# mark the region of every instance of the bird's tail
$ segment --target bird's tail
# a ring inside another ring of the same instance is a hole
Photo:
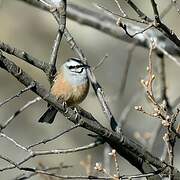
[[[41,117],[38,121],[39,122],[44,123],[45,122],[51,124],[54,120],[55,117],[57,113],[57,111],[53,106],[49,106],[49,108],[47,110]]]

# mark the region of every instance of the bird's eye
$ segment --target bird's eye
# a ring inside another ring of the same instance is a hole
[[[73,67],[75,66],[68,66],[68,67],[70,70],[75,68]]]
[[[73,72],[78,73],[82,73],[84,69],[84,66],[80,65],[75,65],[77,66],[68,66],[68,70],[69,69]]]

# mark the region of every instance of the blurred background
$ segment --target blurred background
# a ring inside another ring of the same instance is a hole
[[[151,106],[147,103],[143,89],[139,81],[146,76],[146,68],[148,61],[148,50],[140,47],[136,47],[132,55],[132,62],[130,66],[124,95],[120,97],[120,89],[123,72],[130,48],[130,44],[126,43],[87,26],[83,26],[75,22],[67,19],[67,27],[72,34],[78,44],[82,49],[88,59],[90,65],[95,66],[104,55],[108,54],[107,60],[96,70],[95,74],[98,81],[102,86],[109,104],[115,117],[119,119],[124,109],[138,92],[141,96],[134,102],[128,115],[123,127],[124,134],[138,141],[143,142],[141,137],[144,137],[147,148],[151,137],[160,120],[151,118],[134,110],[133,105],[143,105],[147,111],[151,111]],[[14,47],[24,50],[39,59],[48,62],[57,30],[57,25],[51,14],[31,6],[20,1],[12,0],[0,0],[0,20],[1,24],[0,33],[0,41],[7,43]],[[41,140],[52,136],[72,126],[72,124],[68,121],[58,112],[55,122],[51,125],[45,124],[39,124],[37,121],[47,108],[47,104],[42,100],[29,108],[14,119],[12,123],[5,129],[5,133],[16,140],[22,145],[27,146]],[[104,163],[104,159],[109,158],[107,151],[104,155],[104,144],[99,147],[86,151],[63,155],[56,155],[40,156],[29,161],[24,165],[36,167],[39,163],[49,167],[62,163],[65,165],[72,165],[73,167],[62,170],[62,174],[69,175],[85,175],[86,171],[79,163],[87,158],[90,154],[92,161],[92,169],[96,162]],[[93,142],[93,138],[86,136],[89,132],[81,128],[78,128],[58,139],[45,145],[38,146],[37,150],[63,149],[81,146]],[[179,96],[180,88],[177,78],[180,74],[180,68],[170,60],[166,58],[167,88],[168,96],[171,103]],[[5,71],[0,70],[0,102],[16,93],[25,87],[18,82],[18,81]],[[3,123],[17,110],[29,101],[37,96],[31,92],[26,93],[0,108],[0,122]],[[80,106],[93,114],[104,126],[109,127],[103,114],[98,101],[92,89],[91,88],[89,94],[86,99]],[[7,156],[17,162],[23,159],[27,154],[5,139],[0,138],[0,154]],[[49,83],[44,73],[28,64],[14,57],[6,55],[12,60],[48,89],[49,89]],[[117,7],[114,1],[106,0],[75,0],[68,0],[68,4],[73,3],[99,11],[94,5],[96,3],[100,4],[108,8],[114,12],[119,12]],[[180,36],[180,30],[178,26],[180,16],[173,7],[172,9],[164,19],[164,22],[170,27]],[[59,68],[66,59],[75,55],[63,38],[59,54],[57,65]],[[134,168],[127,161],[119,157],[120,170],[121,174],[133,174],[139,172]],[[139,8],[144,10],[150,17],[153,17],[152,9],[149,1],[139,0],[134,1]],[[0,179],[10,179],[22,173],[16,169],[0,173]],[[177,141],[175,149],[175,167],[180,168],[180,143]],[[124,11],[131,17],[135,17],[135,14],[123,0],[119,0]],[[157,1],[161,12],[171,1]],[[161,155],[162,150],[162,146],[157,146],[154,152]],[[9,164],[0,159],[0,169]],[[162,144],[162,134],[160,134],[157,144]],[[36,176],[31,179],[35,180],[43,178],[39,176]],[[112,169],[114,167],[113,162],[111,162]],[[158,60],[155,55],[153,58]],[[115,174],[112,170],[111,174]]]

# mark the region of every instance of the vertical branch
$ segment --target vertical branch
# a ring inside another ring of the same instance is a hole
[[[143,21],[148,22],[152,22],[152,19],[151,19],[142,11],[130,0],[124,0],[131,6],[132,10],[133,8],[134,10]]]
[[[64,33],[64,31],[66,27],[66,0],[59,0],[59,2],[58,7],[51,11],[54,17],[59,16],[59,20],[58,24],[59,26],[57,35],[55,40],[53,49],[51,58],[50,63],[53,66],[55,66],[57,57],[57,54],[61,40]]]
[[[50,83],[53,81],[54,77],[55,74],[57,70],[56,69],[57,56],[60,45],[61,40],[62,36],[62,35],[59,29],[58,28],[57,36],[56,34],[56,39],[54,40],[54,44],[53,46],[51,55],[49,63],[50,67],[48,74],[47,73]]]
[[[58,52],[60,45],[64,32],[66,25],[66,0],[51,1],[50,3],[46,3],[46,1],[42,0],[39,1],[52,13],[56,20],[58,16],[58,24],[59,26],[55,41],[54,42],[50,59],[49,63],[50,67],[50,68],[47,74],[50,81],[51,83],[54,78],[54,76],[56,72],[56,64]]]

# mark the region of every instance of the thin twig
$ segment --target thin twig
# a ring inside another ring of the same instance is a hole
[[[37,146],[41,144],[45,144],[51,141],[56,139],[65,134],[68,132],[69,132],[74,129],[75,129],[80,126],[80,124],[76,124],[71,127],[62,132],[61,132],[54,136],[50,138],[41,140],[42,141],[38,141],[38,142],[33,144],[26,147],[26,149],[29,149],[33,147]]]
[[[92,148],[97,147],[97,146],[102,144],[102,141],[96,141],[94,142],[84,146],[74,148],[66,149],[59,149],[43,150],[33,151],[32,155],[28,156],[31,158],[37,156],[45,155],[60,154],[65,154],[77,152],[87,150]]]
[[[59,163],[61,164],[59,166],[51,167],[41,167],[43,168],[40,170],[45,171],[47,172],[48,171],[55,171],[53,170],[60,171],[62,169],[71,167],[73,166],[67,165],[63,165],[63,163]],[[28,173],[27,175],[24,173],[20,175],[18,175],[18,176],[13,179],[15,180],[22,180],[29,179],[34,176],[38,175],[38,173],[36,172],[31,172],[33,173]],[[40,169],[38,168],[30,168],[33,169]],[[27,172],[29,172],[28,170]]]
[[[94,71],[100,67],[105,61],[108,57],[108,54],[105,54],[105,56],[99,60],[98,64],[97,62],[97,66],[96,64],[93,68],[92,66],[92,71]]]
[[[120,169],[118,161],[117,156],[116,150],[112,149],[111,153],[108,154],[111,155],[114,161],[115,165],[116,173],[115,177],[119,179],[120,177]]]
[[[66,154],[82,151],[94,148],[94,147],[98,147],[97,146],[102,144],[102,141],[96,141],[94,142],[84,146],[74,148],[66,149],[61,149],[47,150],[31,151],[29,155],[22,160],[17,163],[11,163],[9,159],[5,160],[9,162],[11,165],[0,169],[0,171],[6,171],[12,169],[13,169],[22,165],[26,162],[35,157],[40,156],[50,155],[57,154]],[[1,159],[1,155],[0,157]]]
[[[0,133],[0,137],[4,137],[5,138],[14,144],[15,144],[15,146],[19,147],[21,149],[27,152],[31,152],[31,151],[27,149],[27,148],[20,144],[12,138],[1,132]]]
[[[116,0],[114,0],[114,1],[118,7],[120,11],[123,15],[124,17],[128,16],[126,14],[121,7],[118,1]]]
[[[4,125],[1,126],[1,130],[6,128],[13,120],[14,118],[26,109],[30,107],[28,106],[30,106],[39,101],[43,98],[40,97],[38,97],[32,100],[27,103],[13,114],[4,124]]]
[[[1,102],[0,103],[0,107],[4,105],[14,99],[18,97],[24,93],[28,91],[33,87],[34,87],[34,83],[32,83],[32,84],[25,88],[21,90],[16,94],[8,98]]]
[[[27,170],[25,169],[27,171],[31,171],[29,172],[35,171],[36,174],[41,174],[46,175],[50,177],[54,177],[62,179],[82,179],[80,180],[87,179],[101,179],[106,180],[104,179],[109,180],[114,180],[118,179],[116,177],[100,176],[95,176],[91,175],[87,176],[76,176],[60,175],[41,170],[35,170],[30,168],[28,169],[27,167]],[[153,173],[155,172],[142,174],[130,175],[124,175],[119,177],[119,179],[129,180],[134,179],[145,178],[152,177],[162,172],[160,171],[156,171],[158,172]],[[18,180],[23,180],[21,179],[15,179]],[[22,179],[24,180],[24,178]],[[27,179],[26,177],[25,179]]]
[[[19,165],[7,157],[0,155],[0,159],[1,159],[7,162],[12,165],[13,165],[14,168],[16,168],[20,169]],[[0,171],[3,171],[3,169],[0,169]]]
[[[143,22],[137,19],[132,18],[127,16],[126,14],[126,16],[122,16],[121,14],[113,12],[107,8],[99,4],[95,4],[95,6],[101,10],[103,10],[103,12],[111,16],[113,15],[113,16],[128,20],[139,23],[144,24],[149,24],[147,22]]]

